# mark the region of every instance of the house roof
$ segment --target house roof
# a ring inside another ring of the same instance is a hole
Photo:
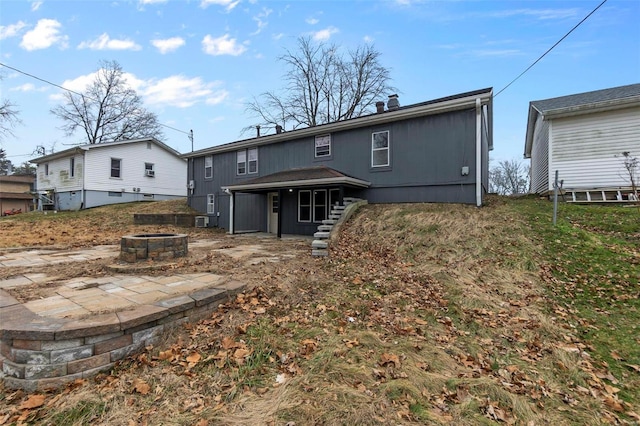
[[[475,107],[476,99],[480,99],[482,105],[488,105],[491,110],[493,91],[491,87],[479,90],[473,91],[405,106],[393,111],[386,111],[335,122],[285,132],[232,142],[191,152],[183,155],[184,158],[189,158],[237,150],[244,148],[271,144],[304,137],[310,137],[327,133],[387,123],[417,117],[437,114],[449,111],[461,110]],[[493,148],[491,138],[489,149]]]
[[[0,199],[7,200],[7,199],[11,199],[18,200],[16,199],[25,200],[30,200],[34,198],[34,196],[29,193],[24,193],[4,192],[0,192]]]
[[[324,166],[318,166],[306,168],[295,168],[248,180],[236,185],[230,185],[223,188],[232,191],[260,191],[274,189],[322,185],[343,185],[361,187],[366,187],[370,186],[370,182],[355,178],[331,168]]]
[[[0,183],[5,182],[24,183],[28,183],[32,184],[35,183],[36,177],[33,175],[4,175],[0,176]]]
[[[535,101],[531,101],[529,105],[528,121],[526,133],[524,157],[530,159],[533,142],[533,135],[537,116],[541,115],[545,120],[549,119],[607,111],[632,106],[640,106],[640,83],[599,90]]]
[[[151,142],[164,149],[170,153],[178,157],[182,157],[180,153],[167,145],[154,138],[141,138],[139,139],[135,139],[107,142],[96,144],[89,144],[79,145],[72,148],[29,160],[32,163],[38,164],[61,158],[67,157],[73,153],[78,153],[88,151],[92,149],[97,149],[106,148],[114,146],[128,144],[146,142]]]

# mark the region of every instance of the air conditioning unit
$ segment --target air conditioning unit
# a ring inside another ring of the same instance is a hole
[[[193,189],[195,188],[195,184],[194,180],[190,180],[188,183],[187,188],[189,189]]]
[[[155,171],[153,170],[145,170],[146,174],[146,176],[150,177],[154,177],[155,175]]]
[[[195,219],[195,227],[200,228],[204,228],[208,226],[209,222],[209,217],[207,216],[196,216]]]

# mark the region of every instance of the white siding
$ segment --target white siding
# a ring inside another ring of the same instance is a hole
[[[553,119],[552,148],[550,174],[559,171],[559,178],[564,181],[564,188],[571,189],[585,188],[626,187],[630,186],[621,157],[621,152],[628,151],[635,156],[640,156],[640,107],[557,119]]]
[[[186,197],[187,193],[186,187],[187,169],[186,161],[178,157],[155,144],[151,143],[151,149],[147,149],[147,141],[104,147],[91,148],[86,154],[86,170],[85,189],[96,191],[107,191],[133,193],[133,188],[140,188],[139,194],[150,194]],[[121,159],[121,178],[111,178],[111,158]],[[155,177],[149,177],[145,175],[145,163],[154,163]]]
[[[531,151],[531,193],[543,193],[549,189],[549,176],[548,172],[549,168],[548,160],[549,144],[549,122],[544,120],[542,116],[538,114],[536,120],[534,129],[533,140]]]
[[[84,170],[83,161],[83,157],[80,153],[62,158],[52,160],[47,163],[38,164],[37,169],[37,191],[44,191],[54,189],[58,192],[77,191],[82,190],[83,174]],[[75,164],[73,177],[70,176],[71,157],[73,157]],[[45,175],[46,164],[48,164],[48,175]]]

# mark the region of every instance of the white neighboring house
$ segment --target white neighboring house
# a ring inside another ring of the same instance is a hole
[[[179,153],[158,140],[150,138],[83,145],[34,159],[29,161],[37,165],[37,190],[40,195],[39,209],[66,210],[77,210],[104,205],[137,201],[165,200],[186,197],[187,193],[186,183],[187,169],[187,161],[181,158]]]
[[[627,198],[631,183],[623,162],[623,152],[629,152],[632,157],[640,157],[640,83],[613,88],[530,102],[524,156],[531,159],[531,192],[546,195],[553,191],[555,172],[559,171],[559,180],[563,180],[563,187],[570,196],[569,201],[619,201]]]

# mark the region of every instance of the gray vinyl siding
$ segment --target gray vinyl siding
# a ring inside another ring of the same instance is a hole
[[[215,194],[218,216],[210,216],[210,225],[229,229],[229,196],[222,191],[222,187],[240,184],[246,180],[290,169],[324,165],[348,175],[372,183],[369,188],[360,190],[350,189],[344,196],[355,195],[374,203],[409,202],[447,202],[475,204],[476,154],[476,113],[474,108],[393,122],[383,125],[368,126],[331,133],[331,158],[315,158],[314,136],[258,146],[258,173],[236,176],[236,151],[213,154],[213,178],[204,179],[205,155],[189,160],[189,180],[194,180],[195,188],[189,196],[189,205],[202,212],[206,212],[206,194]],[[238,194],[236,198],[235,231],[252,230],[267,231],[267,194]],[[281,207],[283,233],[312,234],[317,228],[318,223],[298,223],[297,218],[297,191],[290,193],[283,191]],[[372,132],[389,131],[390,167],[375,168],[371,167],[371,150]],[[489,144],[489,129],[483,129],[482,153],[483,163],[487,163]],[[483,168],[483,184],[486,189],[487,170]],[[462,176],[461,169],[466,166],[470,169],[468,175]]]

